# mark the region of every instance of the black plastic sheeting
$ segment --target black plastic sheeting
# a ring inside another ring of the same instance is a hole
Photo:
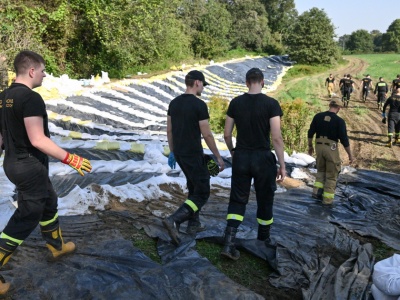
[[[395,249],[400,251],[399,193],[396,189],[400,176],[388,173],[362,170],[355,173],[340,176],[333,207],[324,206],[310,196],[312,188],[299,188],[276,194],[274,209],[274,221],[271,233],[272,242],[268,246],[257,240],[256,202],[253,193],[247,208],[244,221],[239,228],[237,244],[242,251],[247,251],[265,260],[276,271],[270,278],[271,284],[283,290],[287,288],[302,289],[304,299],[368,299],[374,260],[371,244],[362,244],[349,234],[350,230],[362,235],[376,237]],[[163,265],[157,264],[133,247],[131,242],[120,237],[117,226],[112,230],[108,228],[95,216],[64,217],[62,221],[66,240],[75,240],[79,248],[76,254],[52,264],[43,261],[46,251],[37,231],[21,246],[20,251],[1,274],[11,280],[14,288],[10,295],[17,299],[22,295],[32,295],[31,299],[42,299],[44,294],[50,297],[104,299],[112,297],[119,299],[199,299],[203,298],[218,299],[259,299],[258,295],[240,286],[236,286],[196,252],[194,237],[182,233],[182,243],[178,248],[172,245],[166,232],[162,226],[161,219],[151,215],[141,215],[131,212],[114,212],[106,211],[98,214],[116,214],[118,218],[128,220],[138,229],[143,228],[150,237],[159,238],[158,249]],[[229,189],[221,189],[226,196],[224,201],[211,198],[201,211],[201,221],[207,225],[206,230],[197,234],[196,239],[204,239],[221,244],[229,197]],[[53,181],[58,190],[58,179],[54,177]],[[230,289],[223,288],[229,283]],[[185,231],[185,223],[180,230]]]
[[[13,299],[188,299],[263,299],[259,295],[237,284],[218,271],[207,259],[201,257],[194,250],[183,253],[179,258],[162,265],[153,261],[132,245],[131,241],[124,239],[118,231],[105,224],[96,216],[61,217],[64,240],[72,240],[78,245],[75,253],[56,262],[50,262],[45,259],[48,251],[37,229],[18,249],[13,258],[2,273],[12,285],[8,295]]]

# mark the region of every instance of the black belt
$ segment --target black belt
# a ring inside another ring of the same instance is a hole
[[[328,143],[316,142],[316,144],[322,144],[330,146],[331,144],[332,143]]]

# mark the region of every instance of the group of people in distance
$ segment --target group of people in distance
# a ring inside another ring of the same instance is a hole
[[[373,90],[377,98],[377,107],[379,111],[382,111],[382,121],[384,124],[388,123],[388,140],[386,145],[391,148],[393,144],[400,144],[400,74],[398,74],[392,82],[390,87],[385,81],[383,77],[379,77],[379,81],[375,84],[375,88],[373,88],[372,79],[368,73],[360,82],[361,96],[362,101],[366,102],[370,90]],[[349,74],[345,74],[338,84],[342,95],[342,99],[344,107],[347,107],[349,102],[351,93],[353,92],[355,83]],[[325,81],[329,97],[335,96],[334,90],[335,88],[335,78],[331,73]],[[386,108],[389,107],[388,115],[386,115]],[[387,98],[389,93],[391,94],[389,98]]]
[[[374,89],[371,77],[368,73],[364,78],[361,79],[359,86],[360,90],[361,99],[364,103],[366,101],[370,91],[373,90],[374,94],[377,98],[377,106],[380,111],[383,107],[387,98],[387,95],[390,91],[393,95],[400,86],[400,74],[393,80],[391,86],[390,86],[384,81],[383,77],[379,77],[379,80],[376,84]],[[355,81],[352,80],[352,76],[350,74],[346,74],[339,80],[339,89],[341,93],[344,107],[347,107],[349,103],[351,95],[355,88]],[[332,73],[325,79],[325,85],[327,89],[329,98],[336,96],[335,92],[336,84],[335,78]]]

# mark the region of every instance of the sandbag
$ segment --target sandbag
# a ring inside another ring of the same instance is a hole
[[[393,256],[383,260],[376,263],[374,267],[373,282],[377,288],[385,294],[389,296],[395,296],[400,298],[400,255],[394,254]]]

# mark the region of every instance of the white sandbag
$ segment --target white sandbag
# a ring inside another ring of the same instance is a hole
[[[305,153],[297,153],[294,151],[292,155],[292,157],[300,159],[307,163],[307,165],[308,165],[315,162],[316,161],[315,158]]]
[[[291,174],[290,175],[291,178],[298,179],[307,179],[309,178],[308,174],[307,174],[299,168],[293,168],[293,170]]]
[[[380,291],[387,295],[399,297],[400,295],[400,254],[394,254],[393,256],[383,260],[376,263],[374,267],[373,278],[373,282]]]
[[[379,300],[396,300],[400,299],[400,298],[399,298],[395,296],[389,296],[385,294],[381,291],[373,284],[372,283],[371,290],[372,294],[374,298],[374,299]]]

